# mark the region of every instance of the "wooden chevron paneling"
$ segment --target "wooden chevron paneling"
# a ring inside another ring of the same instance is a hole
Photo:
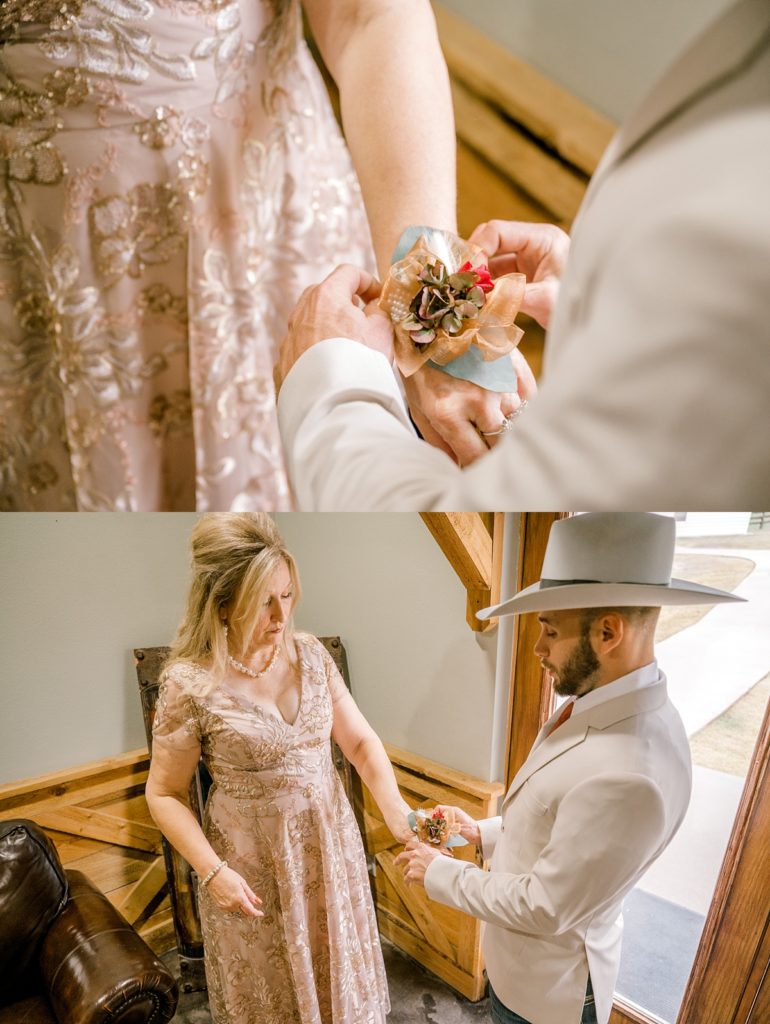
[[[393,861],[402,848],[390,834],[369,791],[361,786],[359,817],[362,824],[367,855],[374,864],[373,888],[380,932],[467,998],[477,1000],[483,996],[485,986],[480,945],[480,924],[462,913],[431,901],[420,886],[406,886],[401,870]],[[412,808],[427,807],[443,804],[461,807],[478,819],[496,814],[497,798],[504,792],[502,784],[485,782],[385,743],[402,795]],[[470,845],[454,851],[459,859],[481,862],[480,856]]]
[[[121,756],[105,759],[30,780],[0,786],[0,820],[27,818],[42,826],[55,844],[65,868],[74,868],[86,874],[135,927],[157,953],[175,946],[175,940],[159,831],[151,820],[144,796],[149,763],[147,750],[143,748]]]

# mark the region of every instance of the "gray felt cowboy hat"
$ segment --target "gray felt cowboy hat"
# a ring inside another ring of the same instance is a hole
[[[728,592],[672,577],[675,536],[675,523],[672,517],[642,512],[599,512],[579,515],[554,522],[549,536],[540,580],[512,597],[476,613],[479,619],[526,612],[613,606],[653,606],[726,603],[745,600]]]

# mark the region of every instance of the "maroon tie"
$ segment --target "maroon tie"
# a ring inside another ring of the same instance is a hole
[[[575,702],[570,700],[563,708],[559,716],[551,728],[548,735],[550,735],[570,718],[574,707]]]

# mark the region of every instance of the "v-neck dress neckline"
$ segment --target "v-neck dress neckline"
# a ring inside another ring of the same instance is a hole
[[[296,715],[293,721],[289,722],[277,708],[277,713],[270,711],[258,702],[225,683],[221,683],[220,687],[232,698],[236,699],[260,713],[263,718],[270,718],[276,720],[290,730],[294,730],[302,715],[305,692],[305,675],[306,663],[300,655],[300,647],[301,639],[295,635],[293,639],[297,650],[297,659],[296,666],[299,673],[299,681],[300,689]]]

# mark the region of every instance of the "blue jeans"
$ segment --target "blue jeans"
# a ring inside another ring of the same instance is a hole
[[[493,1024],[531,1024],[527,1020],[508,1008],[497,997],[490,983],[489,990],[491,1018]],[[597,1024],[597,1018],[591,981],[589,977],[586,993],[586,997],[582,1013],[581,1024]]]

